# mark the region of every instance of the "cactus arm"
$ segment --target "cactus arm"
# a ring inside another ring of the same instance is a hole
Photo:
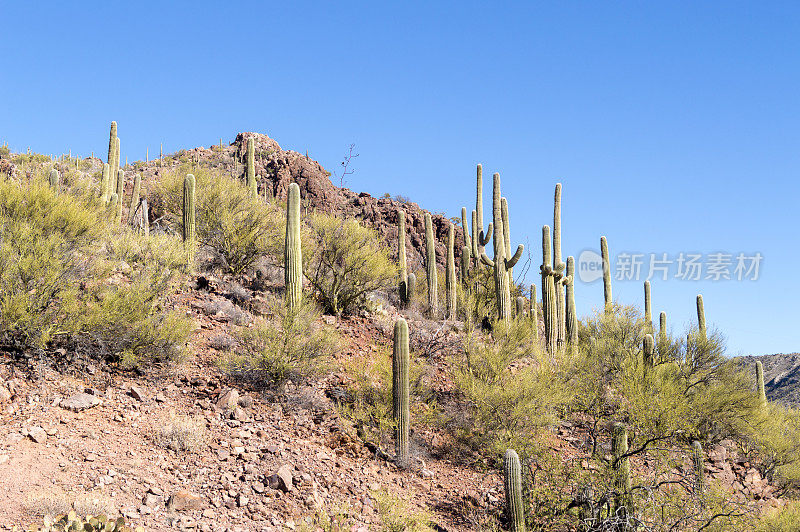
[[[517,263],[521,257],[523,253],[524,249],[524,245],[520,244],[517,249],[513,257],[506,259],[506,267],[509,269],[513,268]]]
[[[481,250],[480,255],[480,259],[483,264],[489,267],[494,267],[494,261],[493,261],[486,255],[485,250]]]

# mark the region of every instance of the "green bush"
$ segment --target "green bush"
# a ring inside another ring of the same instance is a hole
[[[791,501],[783,507],[769,510],[762,516],[755,528],[755,532],[783,532],[800,530],[800,502],[796,501]]]
[[[313,214],[307,219],[310,227],[311,246],[307,246],[308,239],[303,240],[303,256],[306,263],[305,274],[320,300],[326,312],[338,315],[355,312],[367,306],[366,296],[373,291],[389,287],[395,282],[398,274],[397,266],[390,260],[385,246],[377,232],[362,226],[355,219],[343,219],[324,214]]]
[[[166,216],[173,231],[180,234],[182,221],[183,184],[186,173],[192,173],[196,180],[196,235],[199,243],[215,250],[224,261],[224,270],[236,275],[246,272],[259,258],[265,255],[282,264],[283,242],[285,235],[285,218],[282,212],[276,205],[251,196],[244,184],[216,171],[199,168],[190,168],[184,165],[170,172],[158,183],[152,194],[152,208],[154,213]]]
[[[176,242],[165,238],[146,241],[111,223],[106,208],[91,194],[69,190],[57,196],[44,184],[34,179],[18,184],[5,180],[0,182],[0,329],[17,337],[26,345],[43,347],[54,342],[89,343],[111,358],[134,364],[144,357],[149,360],[177,358],[183,353],[192,325],[185,317],[165,309],[166,298],[173,292],[176,274],[180,273],[173,259]]]
[[[275,301],[270,306],[273,319],[257,318],[251,328],[238,328],[234,334],[238,344],[234,350],[223,360],[223,364],[229,371],[240,374],[254,376],[260,381],[270,384],[279,384],[290,378],[301,378],[319,372],[324,359],[334,354],[337,346],[337,336],[333,330],[318,323],[319,313],[314,305],[305,301],[292,313],[288,311],[282,301]]]

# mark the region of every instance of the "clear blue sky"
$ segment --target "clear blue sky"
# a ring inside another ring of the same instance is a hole
[[[139,159],[162,143],[167,151],[232,140],[237,131],[267,132],[285,148],[308,153],[334,170],[351,142],[360,155],[346,184],[359,192],[404,194],[428,209],[458,215],[461,205],[474,206],[474,164],[484,163],[488,213],[492,172],[499,170],[510,205],[513,241],[529,244],[536,264],[541,261],[540,226],[551,223],[554,183],[563,182],[563,238],[565,255],[599,247],[599,235],[607,235],[612,253],[760,252],[764,257],[758,282],[653,281],[653,311],[667,311],[670,324],[679,328],[694,319],[695,294],[704,293],[708,321],[727,334],[731,355],[798,351],[798,230],[800,194],[800,4],[789,2],[317,2],[163,2],[0,2],[4,30],[0,34],[0,141],[46,153],[106,153],[109,121],[118,120],[124,158]],[[583,314],[602,304],[602,283],[577,284],[577,302]],[[642,281],[614,283],[615,299],[642,304]]]

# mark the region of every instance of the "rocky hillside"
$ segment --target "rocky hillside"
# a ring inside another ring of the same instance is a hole
[[[775,354],[771,355],[742,357],[742,362],[749,367],[754,367],[757,360],[761,361],[764,369],[765,391],[769,400],[779,402],[785,405],[796,407],[800,406],[800,353],[792,353],[790,354]]]

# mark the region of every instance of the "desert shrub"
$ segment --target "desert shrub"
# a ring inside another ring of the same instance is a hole
[[[402,497],[395,496],[384,490],[371,493],[378,504],[378,512],[381,525],[379,529],[383,532],[425,532],[432,531],[432,517],[427,511],[415,509],[408,504]]]
[[[483,451],[499,457],[507,448],[514,448],[523,458],[536,450],[538,438],[544,429],[555,420],[556,409],[566,398],[561,375],[551,357],[545,355],[533,344],[531,328],[525,320],[494,321],[491,339],[473,331],[467,335],[463,355],[453,362],[455,383],[469,406],[463,436]]]
[[[251,327],[237,329],[234,334],[237,344],[236,349],[223,360],[223,365],[231,372],[250,375],[267,384],[279,384],[290,378],[301,378],[319,372],[324,359],[336,353],[337,337],[333,330],[318,323],[319,312],[314,304],[305,301],[291,313],[281,301],[273,301],[270,306],[273,318],[257,318]]]
[[[185,416],[173,416],[170,421],[159,427],[154,436],[155,443],[160,446],[178,452],[193,452],[198,450],[207,440],[207,431],[204,422]]]
[[[794,530],[800,530],[800,502],[796,501],[790,501],[785,506],[766,511],[757,524],[755,528],[755,532],[784,532]]]
[[[44,491],[35,491],[28,496],[24,504],[25,510],[36,517],[54,516],[66,514],[73,510],[80,515],[106,515],[113,514],[117,509],[113,499],[99,492],[81,493],[68,493],[59,488],[54,488]]]
[[[54,341],[89,342],[114,359],[127,359],[132,363],[143,358],[177,358],[182,353],[192,325],[185,317],[165,309],[165,303],[173,288],[178,271],[174,262],[174,242],[166,239],[144,241],[109,222],[106,209],[93,195],[67,190],[57,196],[46,186],[34,180],[19,185],[8,181],[0,182],[0,328],[31,346],[44,346]]]
[[[113,530],[121,532],[133,532],[131,528],[125,524],[125,519],[121,517],[114,519],[99,513],[86,513],[75,511],[69,511],[58,516],[46,515],[45,514],[42,527],[32,527],[28,530],[41,531],[50,531],[79,530],[87,532],[100,532],[109,530]],[[136,532],[144,532],[144,528],[140,526],[135,529]],[[15,532],[19,530],[18,526],[11,529]],[[81,515],[86,515],[85,520]]]
[[[154,212],[159,212],[166,216],[175,232],[180,234],[182,221],[183,182],[186,174],[192,173],[196,180],[196,233],[199,243],[215,250],[223,260],[226,271],[237,275],[247,271],[261,256],[282,257],[285,232],[285,218],[276,205],[251,197],[247,188],[241,183],[221,173],[199,168],[191,169],[184,165],[170,172],[156,187],[152,194]]]
[[[765,477],[778,483],[782,488],[796,490],[800,482],[800,413],[797,409],[773,403],[769,403],[760,410],[759,415],[751,419],[752,424],[743,445],[745,451],[756,463],[760,464]]]
[[[303,249],[304,259],[308,257],[305,274],[320,299],[325,311],[339,315],[344,312],[351,313],[367,307],[366,297],[369,292],[388,287],[397,279],[397,267],[389,258],[388,253],[380,237],[376,232],[361,225],[354,219],[342,219],[329,215],[316,213],[310,216],[308,220],[313,245],[307,250],[304,240]]]

